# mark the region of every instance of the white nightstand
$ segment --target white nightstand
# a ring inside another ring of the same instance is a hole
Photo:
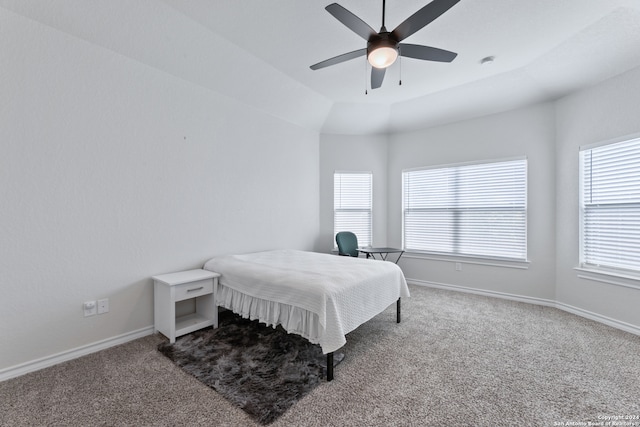
[[[208,326],[218,327],[218,309],[215,301],[219,274],[207,270],[198,269],[153,276],[154,284],[154,329],[169,338],[170,343],[174,343],[177,337]],[[197,312],[176,318],[175,302],[194,298]]]

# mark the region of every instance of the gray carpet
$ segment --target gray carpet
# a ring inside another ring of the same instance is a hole
[[[348,335],[345,351],[348,356],[336,369],[334,382],[320,384],[270,426],[554,426],[603,421],[603,416],[640,416],[640,337],[554,309],[473,295],[411,286],[412,298],[403,299],[403,323],[395,324],[395,305]],[[163,337],[150,336],[126,344],[0,383],[0,426],[52,425],[56,426],[129,425],[149,426],[192,425],[246,426],[257,425],[248,415],[211,389],[184,372],[156,350]]]

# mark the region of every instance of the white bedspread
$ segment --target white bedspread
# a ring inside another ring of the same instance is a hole
[[[288,332],[300,334],[312,342],[320,345],[325,354],[337,350],[346,343],[345,335],[384,310],[401,297],[409,297],[409,291],[402,270],[392,262],[291,250],[277,250],[249,254],[214,257],[205,264],[204,268],[221,274],[217,298],[217,303],[247,318],[256,319],[269,325],[281,324]]]

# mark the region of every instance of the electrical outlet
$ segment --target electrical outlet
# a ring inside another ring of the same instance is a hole
[[[102,299],[97,301],[97,313],[99,314],[103,314],[109,312],[109,300],[107,299]]]
[[[462,271],[462,264],[460,262],[456,262],[455,265],[455,270],[458,271]]]
[[[87,301],[83,303],[84,316],[87,317],[96,315],[97,311],[97,308],[96,301]]]

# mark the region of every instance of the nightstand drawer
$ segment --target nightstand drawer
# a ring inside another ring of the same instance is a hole
[[[204,280],[187,283],[180,285],[175,286],[175,302],[196,297],[213,293],[213,279],[206,279]]]

